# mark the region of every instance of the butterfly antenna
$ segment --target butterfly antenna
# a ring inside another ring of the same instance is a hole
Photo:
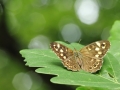
[[[68,44],[72,44],[70,45],[75,49],[73,50],[77,51],[76,48],[72,45],[73,44],[66,40],[64,41]],[[80,40],[81,40],[81,39],[80,38]]]
[[[66,40],[64,41],[68,44],[70,44],[70,42]]]
[[[78,43],[80,44],[80,43],[82,39],[79,39]]]
[[[74,49],[76,51],[77,51],[75,47]]]
[[[71,45],[76,52],[77,50],[76,49],[72,44],[71,42]]]

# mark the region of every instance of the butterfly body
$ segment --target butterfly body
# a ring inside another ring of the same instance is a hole
[[[101,69],[103,61],[102,59],[110,47],[110,42],[106,40],[102,40],[104,41],[97,41],[90,44],[84,47],[80,50],[79,51],[75,50],[71,50],[71,49],[59,43],[55,42],[51,43],[50,46],[51,48],[57,55],[62,61],[63,65],[69,70],[76,71],[78,71],[82,69],[88,72],[93,73]]]

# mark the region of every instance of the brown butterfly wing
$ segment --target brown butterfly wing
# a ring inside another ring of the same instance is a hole
[[[74,56],[74,54],[73,50],[70,49],[65,46],[63,46],[63,45],[59,43],[54,42],[50,44],[51,49],[53,50],[62,61],[63,65],[69,70],[76,71],[80,70],[80,67],[76,60]]]
[[[101,40],[103,41],[97,41],[90,44],[81,49],[80,52],[82,55],[82,56],[86,56],[94,58],[101,58],[99,59],[103,58],[106,53],[110,47],[110,42],[106,40]]]
[[[89,72],[93,73],[99,70],[100,70],[100,69],[102,66],[103,60],[102,59],[110,47],[110,42],[108,41],[99,41],[92,43],[81,49],[80,51],[82,58],[81,56],[82,64],[81,68],[86,71]]]
[[[79,64],[74,57],[75,56],[72,56],[67,59],[65,60],[62,60],[63,65],[69,70],[75,71],[79,71],[81,69],[79,65]]]
[[[82,63],[81,68],[86,71],[92,73],[93,73],[101,69],[103,61],[102,59],[96,59],[88,57],[82,57]]]

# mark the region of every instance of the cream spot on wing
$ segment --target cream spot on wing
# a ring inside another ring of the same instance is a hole
[[[97,54],[94,56],[98,58],[100,56]]]
[[[91,66],[90,65],[89,70],[92,70],[94,68]]]
[[[57,47],[60,48],[60,44],[57,43]]]
[[[92,49],[88,47],[89,52],[90,50]]]
[[[102,43],[102,48],[105,49],[106,45],[106,43]]]
[[[95,59],[91,59],[90,62],[93,62],[94,60]]]
[[[54,47],[57,45],[53,44]]]
[[[98,60],[97,62],[94,63],[98,66],[99,64]]]
[[[98,54],[102,54],[101,50],[100,52],[99,50]]]
[[[95,50],[98,51],[101,49],[97,47],[96,46]]]
[[[64,59],[66,59],[66,56],[63,56]]]
[[[61,50],[60,48],[60,52],[63,52],[62,48]]]
[[[70,62],[68,59],[65,63],[65,66],[70,64],[68,63]],[[69,66],[67,66],[67,67],[68,67]]]
[[[105,49],[105,47],[102,47],[102,49]]]
[[[95,67],[93,68],[97,68],[97,65],[96,64],[92,65]]]
[[[67,52],[67,48],[65,51]]]
[[[95,43],[100,47],[102,45],[98,42]]]
[[[63,53],[61,53],[60,56],[63,56]]]
[[[59,49],[55,48],[56,51],[59,51],[57,50]]]

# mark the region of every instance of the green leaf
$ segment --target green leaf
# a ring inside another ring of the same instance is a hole
[[[119,59],[120,55],[120,47],[119,49],[120,41],[120,35],[119,37],[120,31],[120,21],[116,21],[113,26],[110,32],[111,35],[109,39],[111,42],[111,47],[109,51],[113,56],[113,58],[116,60],[114,61],[111,60],[111,64],[113,64],[113,66],[111,66],[113,70],[114,80],[115,78],[116,82],[120,82],[120,67],[119,69],[120,63],[120,57]],[[111,56],[110,59],[112,59]],[[114,62],[117,61],[117,63]]]
[[[119,42],[120,38],[120,35],[119,37],[120,33],[120,21],[116,21],[112,27],[112,29],[110,31],[110,35],[109,39],[110,41],[114,40],[118,40]]]
[[[119,49],[120,41],[120,21],[116,21],[113,26],[110,32],[111,37],[110,35],[109,39],[111,43],[110,53],[120,62],[120,58],[119,60],[120,54],[120,47]]]
[[[93,88],[89,87],[79,87],[75,90],[112,90],[114,89],[103,88],[99,88],[93,87],[95,88],[91,87]]]
[[[119,29],[120,23],[120,22],[117,21],[112,28],[111,33],[111,37],[110,35],[109,41],[111,42],[111,46],[110,49],[104,59],[104,61],[102,69],[98,72],[94,74],[88,73],[82,70],[81,70],[78,72],[73,72],[68,70],[62,65],[61,61],[50,49],[48,50],[31,49],[21,50],[20,53],[21,53],[24,58],[25,56],[26,65],[28,65],[30,67],[43,67],[37,69],[36,72],[40,73],[56,75],[56,76],[51,79],[51,82],[60,84],[75,85],[87,87],[94,87],[93,89],[94,90],[95,87],[101,89],[99,88],[103,88],[107,90],[112,90],[114,89],[119,90],[120,88],[120,58],[119,60],[120,54],[120,50],[119,46],[120,44],[120,40],[119,35],[116,33],[120,33],[120,27]],[[66,46],[73,49],[75,48],[78,50],[83,47],[81,45],[77,43],[73,43],[69,45],[62,42],[59,42]],[[81,90],[79,89],[83,87],[78,87],[77,90]],[[88,88],[84,89],[87,90],[87,89]],[[117,34],[118,36],[116,36]]]
[[[98,74],[94,74],[88,73],[84,71],[81,70],[80,72],[75,72],[69,71],[65,68],[63,66],[61,62],[57,56],[50,50],[38,50],[33,49],[29,50],[22,50],[21,53],[23,56],[23,57],[27,58],[24,60],[28,62],[27,63],[26,65],[29,65],[31,67],[45,67],[43,68],[38,68],[36,71],[36,72],[41,73],[49,74],[58,75],[58,76],[51,79],[51,82],[61,84],[75,85],[79,85],[92,87],[96,87],[113,88],[119,88],[120,85],[117,81],[116,83],[116,79],[112,79],[114,76],[114,74],[112,78],[111,78],[107,72],[103,74],[104,70],[103,70]],[[115,66],[116,65],[112,65],[111,60],[116,64],[118,64],[118,61],[110,54],[109,53],[106,57],[106,61],[107,59],[110,64],[111,62],[111,66]],[[77,47],[79,45],[77,44],[71,44],[73,45]],[[113,70],[115,69],[114,67]],[[107,76],[105,75],[108,74]],[[110,59],[111,58],[113,59]]]

